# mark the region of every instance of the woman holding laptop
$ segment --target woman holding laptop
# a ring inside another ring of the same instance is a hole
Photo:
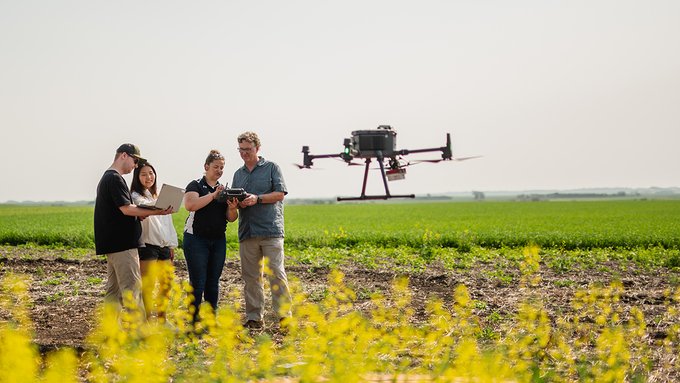
[[[148,283],[149,268],[156,262],[165,262],[171,265],[174,260],[174,250],[178,245],[178,239],[171,215],[151,215],[142,221],[142,240],[144,245],[138,248],[141,275],[143,283]],[[158,195],[155,168],[148,162],[142,166],[135,169],[131,185],[131,193],[133,201],[136,205],[155,205]],[[143,286],[143,299],[146,310],[147,320],[151,316],[151,294],[155,281],[150,286]],[[165,319],[164,312],[159,310],[158,317]],[[161,296],[165,296],[166,292],[162,291]]]
[[[192,302],[194,322],[197,320],[198,308],[204,298],[216,310],[219,297],[219,282],[226,258],[226,240],[225,235],[227,222],[234,222],[238,217],[238,201],[231,200],[226,203],[220,203],[217,199],[220,191],[226,188],[218,181],[223,174],[225,163],[223,155],[217,150],[211,150],[206,159],[204,165],[205,175],[200,179],[192,181],[186,188],[184,199],[185,208],[190,212],[185,225],[183,243],[184,254],[186,259],[190,282],[193,288],[194,301]]]

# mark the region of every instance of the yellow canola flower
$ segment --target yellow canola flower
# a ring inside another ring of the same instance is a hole
[[[0,310],[8,315],[6,320],[0,321],[0,382],[7,383],[28,383],[36,381],[36,375],[39,369],[40,359],[36,348],[31,342],[32,325],[27,305],[31,301],[27,291],[28,279],[10,274],[0,280]]]

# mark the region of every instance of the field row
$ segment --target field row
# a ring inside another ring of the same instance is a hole
[[[604,248],[630,249],[644,247],[655,247],[680,250],[680,201],[599,201],[586,202],[515,203],[511,202],[475,203],[346,204],[299,206],[285,206],[286,246],[298,248],[352,248],[369,245],[386,248],[451,248],[466,252],[476,246],[486,248],[517,248],[532,244],[545,248],[557,248],[566,250]],[[93,248],[93,207],[14,207],[0,206],[0,244],[15,245],[29,243],[87,248]],[[188,212],[183,209],[172,217],[181,241],[181,235]],[[233,248],[237,243],[237,224],[229,224],[226,238]]]

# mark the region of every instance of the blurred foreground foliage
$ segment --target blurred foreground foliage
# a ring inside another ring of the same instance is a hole
[[[474,315],[475,304],[465,285],[456,286],[453,302],[444,302],[433,297],[427,306],[426,319],[415,324],[410,306],[411,294],[406,277],[395,279],[388,295],[374,294],[367,303],[369,310],[358,311],[356,294],[343,283],[343,275],[338,270],[330,274],[326,295],[314,302],[293,284],[293,319],[283,325],[284,337],[276,340],[266,332],[252,332],[242,327],[239,304],[224,304],[215,313],[206,305],[201,307],[201,321],[193,327],[188,307],[189,285],[175,282],[171,267],[156,270],[159,287],[168,292],[167,296],[154,295],[158,309],[167,313],[160,323],[142,320],[143,314],[126,299],[123,311],[114,306],[104,307],[97,315],[98,325],[88,338],[84,353],[78,355],[68,347],[42,356],[31,342],[32,326],[28,311],[27,279],[7,274],[2,281],[0,302],[0,382],[72,382],[82,380],[94,382],[248,382],[293,377],[302,382],[330,381],[335,382],[375,381],[377,376],[395,382],[398,377],[412,377],[418,381],[451,382],[607,382],[644,381],[660,373],[670,380],[679,378],[680,364],[674,356],[680,353],[680,318],[677,310],[680,290],[666,292],[666,313],[662,319],[666,335],[656,343],[650,343],[650,332],[642,312],[637,307],[625,313],[618,301],[624,287],[617,281],[608,286],[594,285],[578,291],[572,299],[571,312],[563,317],[549,318],[536,289],[541,280],[537,272],[541,257],[537,247],[528,247],[522,252],[520,289],[525,297],[513,317],[497,318],[502,324],[499,331],[490,331],[487,322]]]

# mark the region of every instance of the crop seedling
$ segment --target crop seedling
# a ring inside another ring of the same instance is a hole
[[[481,340],[493,340],[498,338],[499,336],[500,335],[494,332],[492,327],[490,326],[486,326],[488,327],[482,327],[477,335],[477,338]]]
[[[565,280],[563,281],[554,281],[554,283],[556,286],[563,287],[570,287],[578,285],[574,282],[570,280]]]
[[[55,302],[61,300],[61,301],[66,302],[66,298],[65,300],[66,293],[63,291],[61,291],[46,298],[47,302]]]
[[[310,301],[315,302],[319,302],[325,299],[328,295],[328,291],[327,287],[323,287],[322,289],[317,289],[312,291],[309,296]]]
[[[506,285],[510,283],[513,280],[514,276],[513,274],[507,274],[502,270],[495,270],[493,271],[484,271],[483,273],[487,278],[491,279],[496,280]]]
[[[474,300],[473,302],[475,310],[476,309],[481,310],[485,310],[488,308],[485,302],[477,300]]]
[[[495,324],[500,322],[502,318],[501,317],[495,310],[487,319],[489,322]]]
[[[680,277],[676,274],[671,273],[669,276],[669,284],[674,288],[680,285]]]

